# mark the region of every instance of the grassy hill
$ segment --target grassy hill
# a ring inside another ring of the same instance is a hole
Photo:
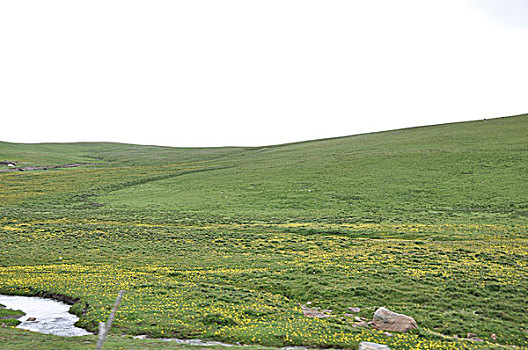
[[[16,161],[19,167],[90,163],[74,168],[0,173],[0,236],[6,248],[0,259],[0,292],[30,294],[53,292],[80,298],[87,311],[81,315],[81,324],[91,330],[108,312],[112,298],[121,287],[130,291],[116,322],[116,333],[212,338],[225,341],[279,346],[288,345],[353,348],[361,340],[376,340],[399,350],[416,346],[470,348],[477,345],[448,337],[472,332],[493,343],[528,346],[526,299],[528,288],[528,114],[513,117],[406,129],[265,147],[177,148],[107,143],[42,144],[16,144],[0,142],[0,160]],[[369,318],[380,305],[415,317],[421,329],[413,334],[389,337],[357,326],[344,315],[350,306],[362,306],[361,317]],[[310,319],[303,316],[299,304],[309,302],[316,307],[333,310],[331,319]]]
[[[259,220],[287,220],[345,222],[451,222],[505,222],[527,214],[528,186],[521,186],[528,173],[528,117],[513,118],[403,130],[247,150],[230,158],[229,168],[174,177],[125,188],[97,197],[107,206],[144,209],[159,208],[219,217],[227,215],[244,221]]]

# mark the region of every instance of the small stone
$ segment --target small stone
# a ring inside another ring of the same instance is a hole
[[[477,337],[477,334],[473,333],[469,333],[468,331],[467,336],[466,338],[470,338]]]
[[[6,324],[2,323],[0,326],[2,328],[7,328]]]
[[[497,337],[496,334],[491,334],[491,336],[490,336],[492,340],[496,341]]]
[[[389,336],[389,337],[393,335],[389,332],[384,332],[384,335]]]
[[[452,336],[454,337],[453,338],[457,339],[460,337],[456,334]]]
[[[331,310],[322,310],[324,311],[322,312],[316,309],[310,308],[304,305],[301,305],[302,311],[304,315],[304,316],[314,318],[326,318],[331,317],[331,315],[327,313],[324,312],[325,311],[330,311],[331,313]]]
[[[354,312],[352,313],[357,313],[361,311],[362,310],[358,307],[349,307],[349,311]]]
[[[379,344],[370,342],[361,342],[359,345],[359,346],[358,350],[391,350],[389,349],[391,348],[386,345]]]
[[[360,317],[356,316],[355,315],[354,319],[359,322],[361,322],[365,320]]]
[[[29,317],[29,319],[28,317],[26,321],[36,321],[36,318],[34,317]]]
[[[132,338],[134,339],[146,339],[147,337],[147,335],[143,335],[145,334],[141,335],[137,335]]]
[[[354,323],[350,326],[355,327],[368,327],[368,324],[367,323],[363,321],[363,322]]]
[[[473,341],[478,342],[484,342],[484,340],[480,338],[476,337],[472,337],[467,339]]]

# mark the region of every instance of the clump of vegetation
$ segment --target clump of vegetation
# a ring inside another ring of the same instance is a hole
[[[25,313],[19,310],[15,310],[7,309],[4,305],[0,304],[0,326],[4,325],[5,326],[15,326],[19,324],[18,318],[25,315]]]

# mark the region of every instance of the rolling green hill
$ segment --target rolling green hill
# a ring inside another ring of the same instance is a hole
[[[0,237],[6,249],[0,257],[0,292],[21,294],[58,293],[80,298],[81,324],[91,330],[108,312],[112,298],[121,287],[130,291],[115,324],[117,333],[204,338],[273,346],[296,345],[354,348],[359,340],[373,340],[391,345],[393,349],[424,348],[475,348],[473,343],[452,338],[471,332],[492,343],[528,346],[528,318],[525,309],[528,281],[528,114],[512,117],[414,128],[264,147],[178,148],[109,143],[19,144],[0,142],[0,160],[15,161],[20,168],[78,163],[88,164],[70,168],[0,172]],[[383,306],[415,317],[421,329],[411,334],[392,336],[355,326],[344,314],[350,306],[361,306],[361,317],[370,318],[377,307]],[[311,302],[313,307],[332,309],[333,318],[317,319],[303,317],[299,304]]]
[[[245,221],[254,220],[356,222],[419,222],[423,223],[444,222],[481,222],[494,223],[503,222],[527,215],[528,186],[521,186],[528,178],[528,117],[513,118],[394,131],[273,147],[250,149],[233,157],[229,168],[174,177],[125,188],[98,197],[99,201],[110,207],[141,208],[163,208],[205,216],[212,215],[216,217],[228,216]]]
[[[227,217],[243,222],[257,220],[336,222],[341,222],[502,223],[527,216],[528,186],[525,186],[528,162],[528,117],[524,116],[416,128],[266,147],[190,149],[105,143],[51,144],[0,144],[0,159],[15,160],[21,165],[46,165],[85,162],[95,164],[75,172],[75,187],[70,193],[79,194],[79,189],[90,193],[95,201],[109,208],[171,210],[183,216],[217,219]],[[23,181],[25,186],[39,185],[43,175],[38,180],[29,175]],[[59,207],[75,205],[75,198],[60,198]],[[73,174],[68,172],[49,179],[59,181]],[[32,194],[29,203],[16,202],[33,206],[39,205]],[[92,181],[95,174],[98,186]]]

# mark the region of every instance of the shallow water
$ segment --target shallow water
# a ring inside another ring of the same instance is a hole
[[[36,297],[14,296],[0,295],[0,303],[13,310],[21,310],[27,314],[17,319],[22,322],[16,327],[37,332],[62,336],[80,336],[92,334],[84,329],[74,326],[74,324],[80,318],[68,312],[71,306],[62,302],[43,298]],[[30,317],[35,317],[36,321],[26,321]]]
[[[198,339],[189,339],[169,338],[162,338],[161,340],[165,341],[174,342],[181,344],[195,345],[198,346],[234,346],[234,344],[229,344],[216,341],[210,341]]]
[[[158,340],[171,342],[175,342],[179,344],[183,344],[199,346],[215,346],[236,347],[245,347],[246,345],[224,343],[216,341],[203,340],[199,339],[190,339],[168,338],[162,338]],[[276,349],[283,350],[308,350],[308,348],[300,346],[289,346],[285,347],[278,348]],[[147,339],[147,335],[141,335],[133,337],[136,339]]]
[[[175,342],[181,344],[193,345],[200,346],[225,346],[229,347],[233,346],[244,347],[244,345],[223,343],[216,341],[211,341],[196,339],[190,339],[168,338],[164,338],[163,341],[168,341]],[[276,349],[283,350],[308,350],[308,348],[300,346],[289,346],[285,347],[278,348]]]

